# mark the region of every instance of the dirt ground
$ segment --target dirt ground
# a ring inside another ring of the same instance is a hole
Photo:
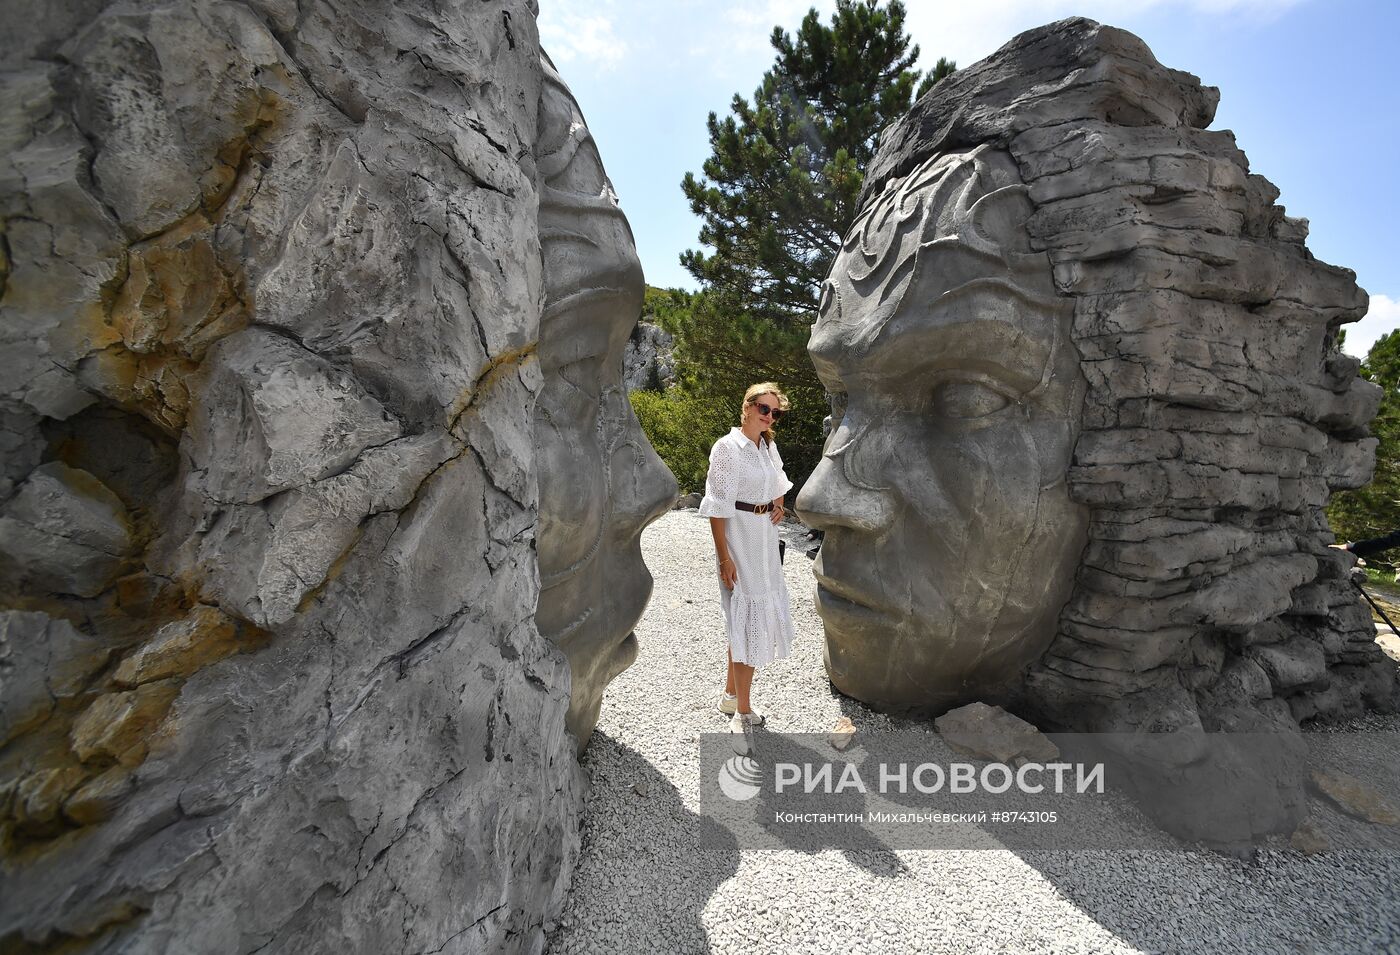
[[[1400,585],[1390,581],[1377,581],[1369,578],[1363,585],[1366,591],[1370,596],[1381,608],[1391,621],[1400,627]],[[1379,625],[1385,623],[1372,607],[1372,617]]]

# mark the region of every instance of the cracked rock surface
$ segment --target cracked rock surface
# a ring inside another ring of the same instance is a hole
[[[531,410],[543,382],[537,350],[544,299],[534,152],[543,76],[532,1],[507,0],[424,9],[420,3],[197,0],[175,4],[72,0],[12,20],[5,36],[0,121],[0,950],[129,952],[434,952],[537,949],[562,900],[578,845],[579,771],[565,723],[570,685],[567,659],[535,628],[537,491]]]

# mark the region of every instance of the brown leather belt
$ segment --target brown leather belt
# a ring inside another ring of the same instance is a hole
[[[760,514],[766,513],[772,510],[772,503],[767,503],[755,505],[744,502],[736,501],[735,506],[737,510]]]

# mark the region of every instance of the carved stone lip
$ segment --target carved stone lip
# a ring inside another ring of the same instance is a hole
[[[824,621],[828,621],[829,617],[847,617],[868,622],[873,618],[885,619],[887,614],[850,595],[850,591],[837,582],[818,576],[816,592],[818,610]]]

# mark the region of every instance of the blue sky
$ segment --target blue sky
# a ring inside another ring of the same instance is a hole
[[[1400,3],[1378,0],[906,0],[909,33],[921,49],[920,66],[927,68],[944,55],[965,66],[987,55],[1018,32],[1065,16],[1084,15],[1132,31],[1145,40],[1163,64],[1192,72],[1222,91],[1214,128],[1232,129],[1256,171],[1277,184],[1288,212],[1311,220],[1310,250],[1321,260],[1353,268],[1372,298],[1371,314],[1348,329],[1347,351],[1361,356],[1377,336],[1400,326],[1400,50]],[[541,0],[541,39],[580,102],[631,224],[649,284],[693,288],[695,284],[677,262],[680,251],[697,246],[699,220],[691,214],[678,185],[687,171],[698,172],[709,151],[704,121],[711,110],[724,115],[735,92],[749,97],[774,57],[767,38],[774,24],[793,31],[810,6],[828,16],[832,0]]]

